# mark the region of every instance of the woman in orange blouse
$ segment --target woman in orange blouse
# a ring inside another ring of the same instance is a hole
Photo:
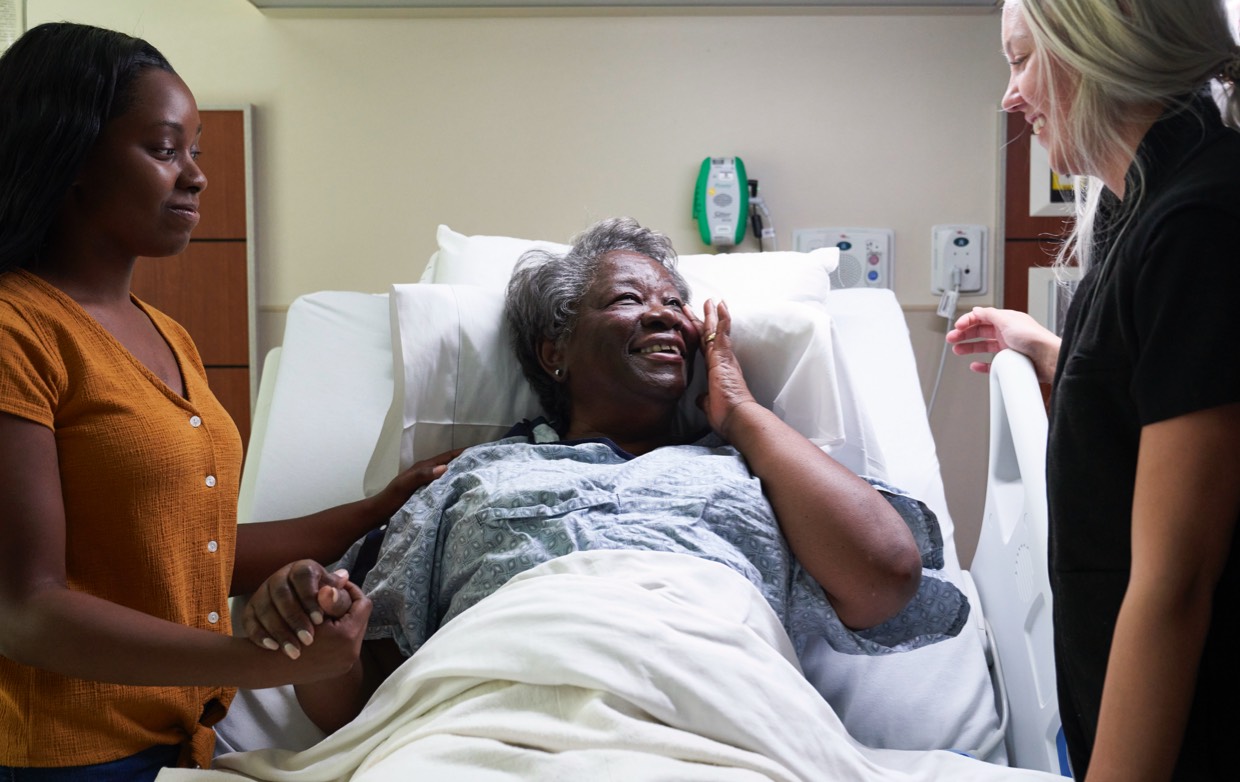
[[[235,686],[262,687],[313,680],[347,670],[356,658],[370,605],[343,576],[330,583],[356,597],[358,607],[335,621],[312,611],[318,583],[305,583],[278,598],[309,609],[297,639],[263,639],[267,648],[229,635],[228,595],[253,591],[265,577],[295,559],[333,560],[356,538],[385,520],[438,469],[431,459],[400,476],[377,496],[291,523],[235,524],[242,445],[234,424],[211,393],[196,349],[184,328],[130,294],[130,277],[138,256],[168,257],[183,251],[198,220],[198,199],[207,182],[198,164],[200,120],[193,96],[162,55],[143,40],[75,24],[48,24],[27,32],[0,59],[0,628],[0,778],[11,779],[152,779],[164,765],[208,764],[214,740],[211,725],[223,715]]]

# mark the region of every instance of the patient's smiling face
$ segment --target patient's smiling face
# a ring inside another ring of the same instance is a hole
[[[603,258],[592,283],[578,304],[578,314],[571,334],[562,346],[546,345],[543,355],[548,366],[563,369],[562,381],[569,384],[574,430],[586,418],[649,412],[656,415],[670,414],[688,386],[693,358],[698,348],[699,339],[696,327],[684,311],[685,301],[669,271],[661,264],[641,254],[628,251],[613,251]]]

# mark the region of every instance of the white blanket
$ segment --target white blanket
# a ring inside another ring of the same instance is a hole
[[[226,771],[264,781],[390,780],[700,780],[1055,780],[1061,777],[994,766],[953,753],[865,749],[852,740],[826,702],[804,678],[783,628],[759,592],[746,580],[722,565],[678,554],[626,551],[591,551],[569,555],[529,570],[445,626],[385,682],[356,720],[305,752],[267,750],[221,756],[214,771],[165,770],[159,782],[238,779]]]

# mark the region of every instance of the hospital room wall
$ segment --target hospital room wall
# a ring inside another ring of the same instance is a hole
[[[689,209],[698,164],[707,155],[740,155],[762,187],[783,249],[791,249],[793,229],[829,226],[880,227],[895,230],[895,286],[909,321],[923,385],[928,391],[938,367],[945,320],[935,315],[930,286],[930,230],[938,223],[979,223],[998,235],[998,103],[1007,75],[998,50],[999,15],[993,12],[901,13],[538,14],[532,12],[382,15],[264,14],[246,0],[27,0],[27,24],[66,19],[110,27],[150,39],[168,56],[204,106],[251,105],[259,351],[280,343],[285,309],[297,295],[321,289],[383,290],[394,281],[415,281],[435,247],[435,227],[442,222],[459,231],[564,240],[596,219],[625,213],[669,233],[682,252],[703,252]],[[971,557],[983,506],[986,452],[986,384],[949,357],[933,422],[963,559]],[[961,299],[962,307],[993,302],[989,294]]]

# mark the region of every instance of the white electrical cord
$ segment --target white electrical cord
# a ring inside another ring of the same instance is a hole
[[[947,332],[951,330],[954,324],[962,278],[962,270],[957,266],[953,266],[951,274],[952,284],[952,289],[943,293],[936,313],[947,319]],[[949,347],[945,337],[939,366],[927,406],[927,416],[933,412]]]

